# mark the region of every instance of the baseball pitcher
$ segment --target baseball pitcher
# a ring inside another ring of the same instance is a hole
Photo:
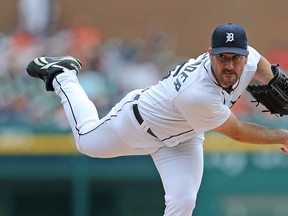
[[[278,65],[272,65],[252,47],[248,45],[246,32],[240,25],[229,23],[216,27],[212,33],[211,44],[207,52],[194,59],[188,60],[171,71],[156,85],[130,92],[118,103],[111,110],[105,117],[99,119],[96,107],[88,98],[78,81],[76,75],[80,72],[81,64],[79,60],[71,56],[57,57],[37,57],[27,65],[27,71],[30,76],[42,79],[45,83],[47,91],[54,91],[60,98],[74,135],[76,146],[80,152],[92,157],[107,158],[129,155],[151,155],[162,180],[165,192],[165,202],[166,206],[164,216],[191,216],[194,208],[203,173],[203,154],[204,132],[214,130],[238,141],[256,144],[281,144],[281,150],[288,155],[288,131],[284,129],[273,129],[250,123],[239,121],[230,109],[247,88],[259,103],[263,103],[271,113],[281,116],[288,114],[288,83],[286,75]],[[256,80],[260,85],[249,85],[252,80]]]

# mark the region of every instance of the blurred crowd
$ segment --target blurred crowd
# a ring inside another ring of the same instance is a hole
[[[170,70],[188,58],[176,55],[171,46],[171,36],[162,30],[152,32],[146,39],[138,39],[127,41],[116,38],[104,38],[101,32],[93,26],[81,26],[68,29],[55,29],[47,20],[42,21],[42,25],[39,27],[32,23],[37,17],[33,19],[28,18],[27,22],[23,22],[29,14],[29,9],[33,8],[33,4],[37,4],[41,1],[35,0],[22,0],[25,4],[19,23],[17,30],[10,33],[0,33],[0,118],[1,132],[17,130],[26,131],[44,130],[51,131],[71,131],[58,97],[51,93],[47,94],[43,83],[36,79],[31,79],[25,71],[26,65],[34,58],[40,56],[56,56],[71,55],[80,59],[83,65],[82,71],[79,75],[79,81],[90,98],[95,104],[101,118],[129,91],[138,88],[143,88],[156,83]],[[249,100],[253,100],[246,91],[246,97],[241,97],[233,108],[234,112],[242,119],[263,124],[268,126],[287,127],[287,117],[280,118],[261,111],[266,109],[260,105],[256,108]],[[32,5],[27,7],[27,1]]]
[[[79,81],[82,85],[88,96],[95,104],[99,112],[99,116],[104,116],[110,108],[131,90],[138,88],[143,88],[156,83],[170,70],[178,63],[184,61],[184,58],[176,56],[169,46],[169,35],[161,31],[155,32],[145,41],[138,40],[132,41],[126,41],[112,38],[104,40],[102,35],[96,28],[89,26],[83,26],[74,28],[57,30],[52,34],[43,36],[22,32],[18,32],[8,35],[2,34],[0,37],[0,108],[0,124],[7,127],[10,125],[14,127],[26,125],[26,128],[49,127],[53,124],[53,128],[65,129],[69,128],[68,124],[58,97],[51,93],[46,93],[43,83],[38,80],[29,78],[25,70],[27,64],[33,59],[38,56],[61,56],[69,54],[80,59],[83,65],[83,67],[79,76]]]

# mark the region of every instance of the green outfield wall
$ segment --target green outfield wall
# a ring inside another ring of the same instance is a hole
[[[0,140],[0,216],[51,216],[96,216],[162,216],[164,208],[164,192],[159,176],[149,156],[122,157],[110,159],[97,159],[78,154],[70,134],[63,135],[1,135]],[[255,146],[235,142],[218,134],[210,133],[207,137],[205,145],[205,167],[202,185],[200,189],[196,208],[194,216],[288,216],[288,189],[287,185],[288,173],[288,157],[278,151],[278,147],[266,146]]]
[[[54,155],[79,154],[75,146],[73,136],[70,134],[53,134],[49,133],[45,134],[38,134],[38,135],[27,133],[4,133],[0,135],[0,155],[37,155],[41,154],[50,155],[50,154]],[[241,143],[219,134],[210,132],[206,134],[206,138],[204,148],[205,152],[211,152],[209,153],[218,152],[248,152],[271,151],[278,151],[279,147],[278,145],[253,145],[245,143]]]

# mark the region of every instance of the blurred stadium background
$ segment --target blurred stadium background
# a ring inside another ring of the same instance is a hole
[[[45,92],[43,83],[28,77],[25,71],[26,64],[35,57],[41,55],[64,55],[68,54],[76,56],[85,64],[79,79],[91,100],[95,103],[102,116],[131,89],[144,87],[157,82],[168,70],[189,57],[194,57],[206,51],[209,46],[211,32],[216,25],[228,22],[239,23],[246,28],[251,45],[255,47],[273,63],[278,63],[288,70],[288,43],[287,39],[288,1],[284,0],[245,0],[237,2],[222,0],[193,1],[149,0],[138,2],[129,0],[115,1],[81,0],[1,0],[0,5],[0,191],[0,216],[95,216],[156,216],[164,214],[164,193],[157,171],[149,157],[125,157],[110,159],[92,159],[77,153],[66,118],[56,96]],[[288,216],[288,193],[287,182],[288,158],[278,151],[278,147],[253,146],[235,142],[218,134],[210,132],[207,136],[205,147],[205,170],[195,213],[198,216]],[[261,112],[264,108],[260,106],[256,108],[250,103],[251,97],[247,95],[239,100],[233,109],[241,119],[273,127],[288,128],[287,116],[280,118]]]

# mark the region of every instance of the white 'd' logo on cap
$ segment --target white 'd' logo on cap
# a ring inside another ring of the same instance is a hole
[[[235,41],[234,40],[234,33],[230,33],[226,32],[227,36],[226,37],[226,43],[229,42]]]

